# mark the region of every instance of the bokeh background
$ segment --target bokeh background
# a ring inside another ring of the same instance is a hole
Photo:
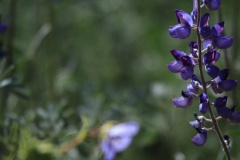
[[[171,102],[172,98],[180,96],[182,90],[186,89],[187,81],[182,81],[178,74],[173,74],[168,71],[166,65],[173,60],[169,50],[176,49],[189,53],[188,42],[196,39],[194,30],[189,39],[181,40],[171,38],[168,33],[168,28],[177,23],[174,10],[180,9],[190,13],[192,9],[192,1],[159,0],[35,0],[0,0],[0,7],[1,22],[8,25],[7,33],[1,33],[0,38],[2,45],[1,51],[7,55],[0,62],[1,129],[0,144],[0,159],[7,160],[99,160],[103,157],[99,150],[100,138],[98,132],[102,125],[114,121],[118,122],[135,121],[142,125],[139,133],[134,139],[132,145],[124,152],[118,155],[116,160],[219,160],[224,159],[221,146],[214,132],[209,132],[207,143],[202,147],[195,147],[190,140],[198,133],[188,123],[194,119],[193,112],[198,113],[198,102],[188,109],[177,109]],[[220,68],[231,67],[231,78],[239,80],[239,25],[239,2],[235,0],[222,1],[221,11],[202,10],[211,14],[210,23],[212,25],[223,19],[225,23],[225,34],[234,37],[235,42],[232,48],[222,52],[221,59],[217,64]],[[233,159],[240,160],[240,125],[231,125],[225,120],[219,121],[223,133],[229,135],[233,143],[231,151]],[[232,93],[227,93],[235,104],[239,105],[239,87]],[[216,95],[211,95],[212,102]]]

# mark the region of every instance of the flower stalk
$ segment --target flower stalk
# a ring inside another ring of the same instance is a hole
[[[216,133],[222,146],[224,151],[227,158],[227,160],[231,160],[231,158],[228,146],[227,145],[224,141],[223,136],[218,124],[217,120],[214,115],[211,106],[209,102],[208,104],[209,114],[212,121],[212,123],[214,130]],[[202,82],[203,90],[204,93],[207,94],[207,88],[203,72],[202,54],[201,49],[202,51],[201,45],[202,47],[202,42],[201,38],[200,31],[201,30],[197,29],[197,40],[199,52],[199,57],[198,61],[199,65],[198,65],[200,77]],[[197,0],[198,5],[197,10],[197,24],[201,23],[200,22],[201,14],[201,4],[200,0]]]
[[[235,104],[232,108],[227,106],[227,96],[217,97],[215,101],[211,102],[208,97],[209,97],[208,89],[212,89],[216,95],[221,94],[226,91],[230,91],[235,89],[237,85],[237,80],[228,79],[229,69],[221,69],[217,67],[215,63],[219,60],[221,55],[220,50],[228,48],[232,46],[234,40],[232,37],[223,35],[224,25],[224,21],[218,22],[212,27],[210,27],[209,22],[210,14],[208,13],[201,15],[201,9],[204,5],[208,10],[218,10],[221,4],[220,0],[210,1],[212,0],[193,0],[193,8],[191,15],[182,10],[176,9],[175,12],[177,18],[178,24],[170,27],[168,31],[173,38],[184,39],[188,38],[191,33],[191,30],[195,30],[197,35],[196,38],[198,42],[192,41],[189,42],[190,53],[186,54],[185,52],[174,49],[170,51],[175,60],[167,64],[167,66],[170,72],[175,73],[180,73],[182,80],[190,80],[190,84],[187,85],[187,90],[182,92],[180,97],[174,98],[172,101],[177,108],[187,108],[191,106],[193,100],[197,98],[199,101],[199,111],[202,115],[199,116],[195,112],[194,114],[195,120],[190,122],[190,124],[198,133],[192,139],[192,143],[197,146],[202,146],[206,143],[208,136],[208,132],[214,130],[218,137],[226,156],[227,160],[231,160],[229,149],[230,145],[225,142],[229,141],[229,135],[223,135],[218,124],[218,120],[223,118],[228,120],[233,123],[240,123],[240,112],[235,112]],[[206,128],[204,122],[208,122],[212,123],[212,128]],[[209,111],[209,119],[202,116]],[[198,76],[196,75],[194,69],[197,68],[199,72]],[[213,110],[215,108],[218,115],[215,117]],[[204,72],[206,72],[209,77],[205,77]],[[206,81],[210,76],[212,79]]]

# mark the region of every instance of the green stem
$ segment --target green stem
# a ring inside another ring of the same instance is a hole
[[[229,150],[225,142],[224,141],[223,136],[219,127],[217,120],[216,120],[211,107],[209,102],[208,104],[209,112],[210,118],[211,118],[214,129],[219,139],[221,144],[222,144],[223,149],[227,158],[227,160],[231,160],[231,158]],[[203,87],[203,91],[207,96],[207,90],[206,83],[203,72],[202,54],[201,49],[202,51],[202,44],[200,32],[198,28],[197,29],[197,39],[198,43],[199,57],[198,61],[199,65],[198,64],[199,68],[200,77],[202,82]],[[200,21],[201,15],[201,10],[200,6],[201,4],[201,0],[198,0],[198,4],[197,21],[198,26]]]
[[[6,57],[6,64],[4,67],[5,70],[9,68],[9,67],[13,65],[13,43],[15,35],[15,28],[16,10],[16,6],[17,0],[12,0],[10,1],[9,12],[9,26],[7,34],[7,38],[6,49],[7,50]],[[9,90],[7,88],[3,88],[1,92],[0,103],[0,116],[2,119],[4,114],[6,107],[7,109],[7,102],[9,94]],[[13,73],[13,69],[8,75],[10,78]]]

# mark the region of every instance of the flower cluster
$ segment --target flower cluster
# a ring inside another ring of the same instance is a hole
[[[211,28],[209,24],[210,14],[206,13],[201,16],[200,9],[204,6],[210,10],[217,10],[220,6],[220,0],[202,0],[202,5],[200,0],[193,0],[193,8],[191,14],[189,14],[185,11],[176,9],[175,12],[178,24],[175,25],[169,28],[169,33],[173,38],[184,39],[188,38],[193,30],[197,30],[197,42],[193,41],[188,42],[190,50],[189,54],[176,49],[170,51],[175,60],[167,64],[167,66],[170,72],[175,73],[180,73],[182,80],[189,80],[186,91],[182,91],[181,96],[173,99],[172,101],[175,106],[179,108],[186,108],[191,106],[194,99],[199,99],[199,111],[201,114],[210,113],[210,119],[207,119],[203,116],[198,116],[195,112],[194,114],[195,120],[190,122],[190,125],[199,133],[191,139],[194,145],[199,146],[204,145],[207,140],[207,133],[211,130],[220,130],[217,124],[217,119],[225,118],[234,123],[240,123],[240,112],[235,112],[235,106],[231,107],[227,106],[227,96],[219,97],[217,96],[227,91],[233,91],[237,86],[237,80],[228,79],[229,73],[229,69],[220,69],[216,66],[216,62],[219,60],[221,55],[220,50],[230,48],[234,41],[232,37],[226,36],[223,35],[224,26],[224,22],[215,23]],[[211,102],[211,101],[207,92],[209,88],[216,94],[217,98]],[[227,135],[223,136],[220,131],[217,133],[223,143],[229,142],[229,138]],[[205,128],[205,122],[209,122],[213,124],[212,128]],[[199,76],[197,76],[194,70],[197,66],[199,69]],[[212,109],[216,108],[217,117],[215,117],[212,110]],[[208,76],[207,79],[203,73],[204,69]]]

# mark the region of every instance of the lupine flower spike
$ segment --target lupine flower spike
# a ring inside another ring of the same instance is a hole
[[[232,46],[234,41],[232,37],[223,35],[224,25],[225,25],[224,21],[217,23],[211,27],[209,26],[210,14],[205,12],[200,18],[200,11],[203,6],[210,10],[215,10],[219,9],[221,3],[220,0],[202,0],[202,5],[200,0],[193,0],[193,8],[190,16],[186,11],[178,10],[174,10],[177,18],[178,24],[169,28],[169,35],[174,38],[184,39],[189,37],[192,29],[197,31],[197,42],[193,41],[189,42],[190,53],[187,55],[184,51],[180,51],[176,49],[170,51],[175,59],[167,65],[169,71],[173,73],[180,73],[182,80],[190,80],[190,82],[187,86],[187,90],[181,92],[181,97],[173,98],[172,103],[178,108],[189,108],[193,103],[194,99],[199,99],[199,111],[201,114],[210,113],[210,119],[208,119],[203,116],[198,116],[195,112],[194,114],[195,120],[190,122],[190,125],[198,132],[192,139],[192,143],[197,146],[203,146],[207,141],[209,131],[215,130],[228,160],[232,159],[229,152],[230,144],[229,136],[223,136],[218,124],[218,119],[226,119],[231,123],[240,123],[240,112],[235,111],[236,106],[227,106],[228,96],[217,97],[215,100],[211,100],[209,94],[208,89],[212,89],[216,96],[225,92],[234,90],[237,86],[237,80],[228,79],[229,73],[229,69],[219,69],[215,64],[220,60],[221,54],[221,49],[226,49]],[[212,128],[205,128],[205,122],[212,123]],[[199,79],[194,70],[197,66],[199,70]],[[209,77],[205,77],[204,68]],[[216,112],[212,111],[216,108]]]

